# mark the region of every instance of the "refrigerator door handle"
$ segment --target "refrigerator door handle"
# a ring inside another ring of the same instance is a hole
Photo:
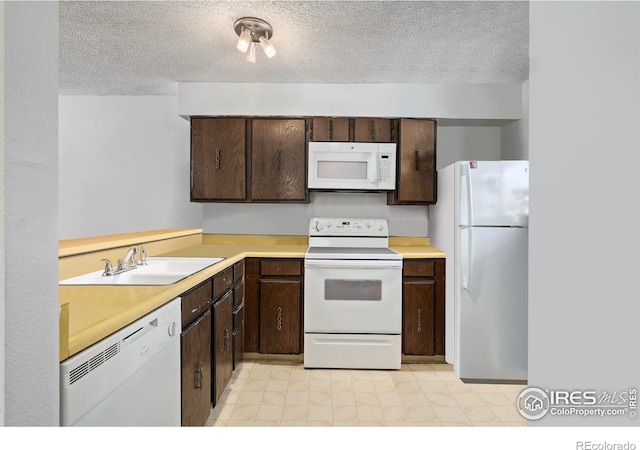
[[[464,164],[463,168],[463,173],[467,197],[466,201],[467,203],[467,218],[466,225],[473,225],[473,191],[472,186],[470,169],[469,164]]]
[[[470,281],[471,277],[472,255],[472,229],[468,228],[462,228],[461,231],[465,235],[462,240],[463,244],[461,253],[467,253],[463,254],[462,258],[464,262],[463,267],[462,286],[464,290],[469,290]]]

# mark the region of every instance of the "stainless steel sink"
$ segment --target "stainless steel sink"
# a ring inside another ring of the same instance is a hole
[[[158,258],[147,258],[147,265],[139,266],[132,270],[115,275],[109,276],[103,276],[104,270],[96,271],[60,281],[59,285],[167,285],[175,283],[223,260],[222,258],[156,257]]]

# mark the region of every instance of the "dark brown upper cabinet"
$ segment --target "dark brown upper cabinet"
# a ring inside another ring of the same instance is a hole
[[[308,195],[306,184],[306,119],[253,119],[251,131],[251,200],[256,201],[281,201],[306,202]]]
[[[245,145],[246,133],[246,120],[241,118],[207,118],[191,118],[191,201],[223,200],[230,201],[241,201],[246,199],[246,183],[245,178],[246,168]]]
[[[388,204],[396,205],[407,204],[432,204],[436,202],[436,121],[427,119],[399,119],[399,129],[396,190],[388,194]]]
[[[395,130],[397,121],[395,119],[383,118],[354,118],[354,142],[396,142],[396,135]]]
[[[335,141],[340,142],[348,142],[350,139],[349,127],[350,129],[350,122],[349,118],[341,117],[315,117],[311,119],[310,134],[310,141],[323,142],[330,142]]]

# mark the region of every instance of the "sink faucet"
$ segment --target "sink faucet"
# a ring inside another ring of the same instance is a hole
[[[120,259],[118,262],[118,271],[134,268],[136,267],[135,255],[137,252],[137,247],[133,247],[129,248],[124,258]]]

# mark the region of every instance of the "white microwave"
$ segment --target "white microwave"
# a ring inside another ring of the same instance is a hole
[[[396,170],[396,143],[334,142],[309,142],[308,171],[308,188],[322,190],[395,190]]]

